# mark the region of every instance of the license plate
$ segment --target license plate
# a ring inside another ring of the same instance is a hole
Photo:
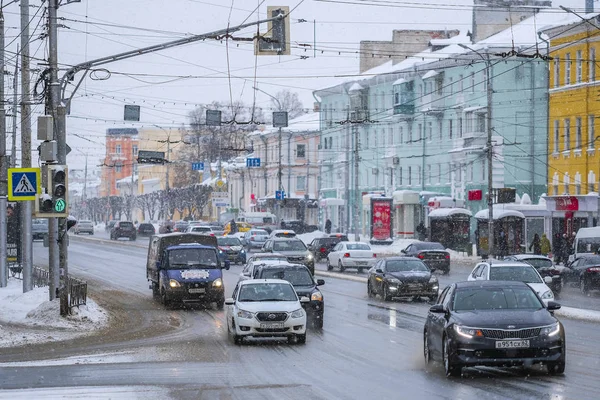
[[[204,288],[191,288],[190,290],[189,288],[189,293],[193,293],[191,294],[198,293],[205,293],[206,289]]]
[[[261,323],[260,326],[261,329],[279,329],[284,328],[284,323],[282,322],[280,323]]]
[[[496,341],[496,348],[499,349],[524,348],[529,348],[530,346],[530,341],[528,340],[504,340],[502,341]]]
[[[368,262],[366,261],[356,261],[355,264],[358,265],[368,265]]]
[[[421,285],[415,284],[409,284],[408,287],[409,289],[414,290],[419,290],[421,289]]]

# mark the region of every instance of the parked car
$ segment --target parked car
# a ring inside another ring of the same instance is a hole
[[[423,335],[424,356],[426,365],[430,365],[433,360],[441,361],[447,376],[460,376],[463,367],[476,366],[493,366],[500,367],[541,363],[546,365],[550,374],[564,374],[566,360],[565,341],[565,330],[560,321],[555,318],[551,312],[560,308],[560,304],[550,301],[545,307],[532,288],[522,282],[490,281],[457,282],[445,288],[440,295],[435,305],[430,308],[425,323]]]
[[[140,223],[138,227],[137,228],[137,235],[140,236],[144,236],[148,237],[153,235],[157,232],[153,224],[149,223]]]
[[[346,268],[357,268],[359,273],[362,273],[365,268],[370,268],[376,263],[376,255],[372,250],[369,244],[361,242],[339,242],[329,254],[327,258],[327,271],[332,270],[336,265],[342,273]]]
[[[529,285],[540,297],[546,303],[554,300],[554,295],[551,289],[546,285],[552,283],[552,278],[548,277],[542,278],[537,270],[529,264],[520,262],[510,261],[486,261],[478,264],[476,266],[468,277],[467,281],[480,281],[484,280],[505,281],[520,281]]]
[[[386,301],[390,301],[395,297],[411,297],[415,299],[422,297],[428,297],[432,302],[437,299],[439,287],[438,279],[427,266],[420,259],[411,257],[392,257],[380,260],[369,270],[367,282],[367,293],[370,298],[378,294]]]
[[[187,221],[177,221],[173,226],[172,231],[175,232],[185,232],[189,224]]]
[[[284,263],[281,264],[260,264],[255,270],[253,277],[255,279],[282,279],[291,283],[299,297],[307,297],[311,301],[302,304],[307,314],[307,323],[318,329],[323,329],[324,307],[323,295],[317,287],[325,284],[324,279],[319,279],[315,280],[305,265]]]
[[[137,236],[135,227],[132,221],[118,221],[111,230],[110,237],[111,240],[117,240],[122,237],[126,237],[131,241],[136,240]]]
[[[284,229],[274,229],[269,236],[270,240],[272,238],[292,238],[296,237],[296,233],[292,230]]]
[[[406,255],[419,258],[433,271],[438,270],[445,274],[448,274],[450,270],[450,255],[441,243],[435,242],[415,242],[410,244],[404,249],[401,252]]]
[[[73,229],[74,234],[77,234],[86,233],[90,235],[94,235],[94,226],[92,221],[87,220],[83,220],[77,222]]]
[[[262,229],[252,229],[244,233],[244,237],[246,242],[246,247],[248,251],[255,249],[259,249],[263,246],[267,239],[268,239],[269,235],[267,231]]]
[[[568,267],[566,274],[568,281],[576,283],[583,294],[588,294],[590,290],[600,290],[600,255],[581,255],[572,262]]]
[[[288,342],[306,343],[306,313],[300,303],[311,301],[305,297],[300,300],[291,284],[284,280],[266,279],[268,280],[249,280],[238,282],[233,292],[233,296],[224,301],[227,306],[226,319],[228,334],[236,344],[241,344],[246,337],[287,337]]]
[[[223,260],[229,260],[230,262],[244,264],[246,263],[246,253],[243,246],[238,238],[226,236],[217,237],[217,241],[219,257]]]
[[[266,241],[262,249],[263,252],[276,252],[285,255],[290,263],[302,264],[308,267],[308,268],[314,276],[315,263],[313,255],[310,252],[302,240],[294,238],[274,238]]]
[[[172,233],[174,228],[174,224],[172,221],[166,220],[168,221],[163,221],[159,226],[159,234],[161,234]]]
[[[337,237],[322,237],[320,238],[316,238],[309,244],[308,248],[312,253],[314,257],[316,262],[327,257],[331,251],[341,240]]]
[[[110,220],[105,226],[105,231],[110,233],[116,223],[119,222],[116,220]]]
[[[32,240],[43,240],[46,235],[48,235],[48,219],[44,218],[36,218],[32,220]]]
[[[213,232],[213,227],[206,225],[189,225],[186,230],[185,232],[188,233],[197,233],[206,234],[212,236],[216,236]]]
[[[547,276],[552,277],[552,282],[549,286],[557,296],[561,292],[563,283],[563,278],[560,270],[556,268],[551,258],[540,255],[528,254],[518,254],[516,255],[510,255],[504,258],[505,261],[516,261],[528,263],[536,269],[543,278]]]

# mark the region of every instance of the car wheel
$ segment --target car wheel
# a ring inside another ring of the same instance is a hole
[[[306,342],[306,334],[301,334],[303,335],[297,335],[296,338],[296,343],[299,344],[305,344]]]
[[[170,302],[167,297],[166,292],[163,290],[161,293],[161,302],[163,306],[168,307],[170,306]]]
[[[225,299],[223,298],[221,299],[220,299],[216,302],[216,306],[218,310],[223,310],[224,308],[225,303]]]
[[[448,347],[449,347],[448,339],[445,335],[442,343],[443,347],[443,362],[446,376],[457,377],[461,377],[462,367],[451,362],[450,360]]]
[[[424,358],[426,366],[430,365],[432,362],[431,352],[429,344],[428,334],[426,330],[424,333]]]
[[[314,319],[312,324],[313,328],[319,330],[323,329],[323,327],[324,323],[323,318],[319,318],[321,319]]]
[[[345,270],[345,268],[341,261],[342,260],[338,261],[338,266],[340,270],[340,272],[344,272]]]
[[[152,283],[152,290],[153,298],[156,300],[160,299],[160,291],[157,284],[156,283]]]
[[[585,279],[586,278],[582,278],[581,280],[580,278],[580,288],[581,292],[585,295],[588,295],[589,293],[589,288],[587,283]]]
[[[392,296],[390,295],[389,290],[387,285],[384,285],[383,292],[383,296],[382,296],[384,301],[390,301],[392,300]]]
[[[374,293],[373,293],[370,280],[367,283],[367,293],[369,298],[373,298],[374,297]]]
[[[328,258],[326,264],[327,267],[327,271],[331,271],[333,268],[331,264],[329,259]]]
[[[231,329],[228,325],[228,333],[232,340],[235,345],[241,345],[243,341],[243,337],[239,335],[235,334],[235,332],[231,330]],[[235,328],[235,322],[233,318],[232,319],[232,328],[236,329]]]
[[[559,361],[559,362],[552,363],[548,363],[547,366],[548,373],[552,375],[559,375],[564,373],[565,369],[565,364],[567,364],[563,361]]]

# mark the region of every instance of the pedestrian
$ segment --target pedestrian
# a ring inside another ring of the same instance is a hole
[[[541,254],[545,256],[548,256],[552,249],[551,244],[545,233],[543,233],[540,242],[540,246]]]
[[[234,234],[238,232],[237,224],[236,223],[234,219],[233,218],[230,222],[230,227],[229,234]]]
[[[560,264],[563,260],[563,254],[562,252],[563,248],[562,241],[562,237],[559,233],[555,233],[552,245],[553,245],[554,261],[556,265]]]
[[[504,230],[501,230],[499,235],[498,246],[498,255],[502,258],[507,255],[507,238],[505,233]]]
[[[425,240],[427,236],[427,229],[422,221],[421,221],[417,227],[416,230],[418,234],[418,240],[421,241],[425,241]]]
[[[541,243],[539,235],[536,232],[529,247],[530,252],[531,251],[533,247],[533,253],[536,255],[540,255],[542,254],[541,247]]]
[[[568,235],[565,232],[562,236],[561,245],[561,251],[562,261],[563,265],[567,265],[570,252],[569,239]]]
[[[332,223],[330,219],[327,219],[325,223],[325,232],[328,234],[332,233],[331,232]]]

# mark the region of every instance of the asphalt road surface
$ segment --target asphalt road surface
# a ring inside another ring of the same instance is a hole
[[[91,296],[110,311],[115,323],[100,335],[67,342],[1,350],[0,359],[0,398],[48,398],[62,396],[100,396],[113,398],[236,399],[426,399],[430,398],[455,399],[596,399],[600,390],[600,331],[597,324],[563,318],[567,336],[567,368],[564,376],[549,376],[543,368],[513,369],[479,368],[465,369],[462,378],[449,379],[444,376],[440,364],[426,370],[422,354],[422,329],[428,306],[426,302],[399,301],[387,303],[366,297],[366,284],[328,277],[322,289],[325,300],[325,322],[323,331],[309,331],[306,345],[288,345],[285,341],[262,340],[238,346],[227,339],[224,312],[211,308],[165,309],[153,300],[145,276],[145,249],[138,246],[146,242],[116,244],[83,241],[73,238],[69,248],[70,274],[89,280]],[[226,291],[230,294],[242,267],[233,265],[225,274]],[[468,266],[454,268],[451,274],[440,278],[442,285],[451,281],[464,279],[461,269],[468,272]],[[34,248],[36,263],[43,265],[47,260],[47,250],[36,242]],[[590,303],[600,302],[598,298],[587,298]]]

